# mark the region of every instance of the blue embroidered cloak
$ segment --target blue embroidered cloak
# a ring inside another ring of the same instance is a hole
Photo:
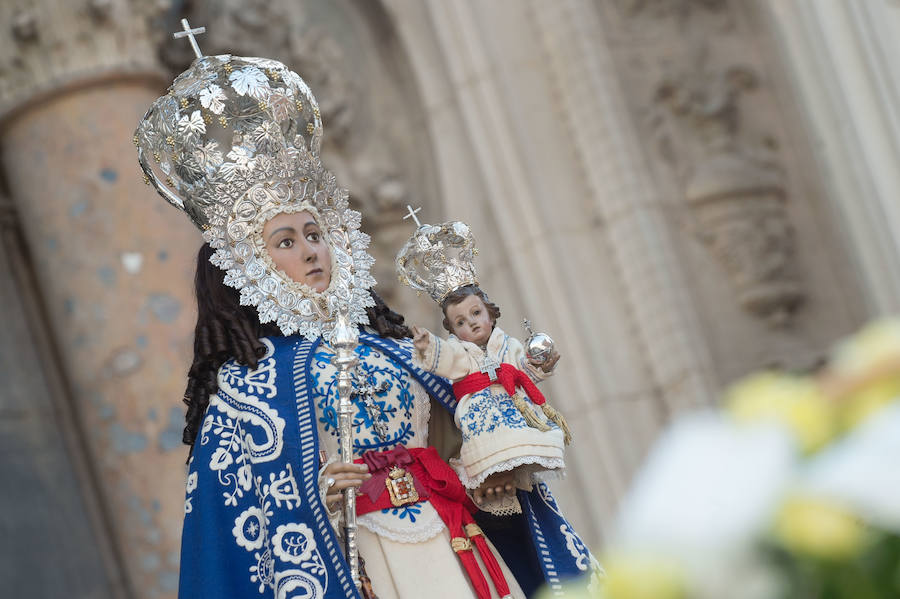
[[[296,336],[263,340],[269,351],[254,371],[229,360],[218,372],[219,391],[212,397],[190,461],[186,490],[179,598],[246,598],[268,596],[279,598],[358,598],[337,538],[320,497],[317,418],[310,364],[318,343]],[[595,561],[562,514],[546,486],[539,483],[530,493],[518,492],[523,515],[482,525],[523,588],[532,590],[542,582],[559,591],[562,580],[589,573]],[[413,366],[410,343],[361,333],[358,354],[362,363],[374,347],[404,376],[415,378],[437,402],[452,412],[456,404],[448,382]]]

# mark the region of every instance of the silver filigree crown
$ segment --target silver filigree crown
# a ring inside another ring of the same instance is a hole
[[[478,285],[474,257],[477,253],[474,238],[468,226],[457,220],[436,225],[424,224],[419,226],[411,237],[397,255],[395,262],[400,282],[418,291],[424,291],[439,304],[452,292],[467,285]]]
[[[224,283],[240,291],[240,303],[257,307],[260,322],[275,322],[285,335],[298,332],[310,338],[322,335],[330,337],[337,314],[345,308],[352,324],[368,324],[365,307],[375,305],[368,290],[376,283],[369,272],[374,260],[368,253],[369,237],[360,231],[361,214],[349,208],[347,191],[338,187],[334,176],[324,168],[318,155],[323,131],[318,105],[305,81],[283,64],[271,59],[223,55],[199,57],[173,83],[166,94],[153,102],[133,136],[144,177],[166,201],[185,212],[203,232],[204,240],[216,250],[210,261],[226,273]],[[322,293],[295,281],[275,267],[261,238],[262,226],[276,214],[307,210],[315,217],[328,244],[332,263],[331,285]]]

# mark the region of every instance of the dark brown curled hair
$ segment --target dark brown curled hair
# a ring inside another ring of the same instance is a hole
[[[453,291],[444,298],[441,303],[441,308],[444,315],[442,325],[448,332],[453,333],[450,323],[446,315],[447,307],[458,304],[463,301],[466,297],[474,295],[478,296],[484,303],[490,317],[495,325],[501,314],[499,307],[488,299],[488,295],[479,287],[475,285],[467,285]]]
[[[207,243],[198,251],[195,284],[198,314],[195,330],[193,362],[189,370],[187,385],[183,400],[187,407],[182,441],[192,449],[211,395],[218,391],[217,374],[221,364],[232,358],[241,364],[255,369],[266,350],[259,338],[267,336],[282,336],[280,330],[273,324],[260,324],[256,308],[239,305],[239,291],[224,285],[224,271],[208,262],[214,251]],[[403,316],[391,310],[375,292],[370,291],[376,306],[366,309],[370,325],[382,337],[400,338],[411,337],[411,332],[405,325]]]

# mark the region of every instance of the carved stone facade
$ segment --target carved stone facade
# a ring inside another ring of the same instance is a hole
[[[659,152],[661,157],[674,169],[684,190],[685,198],[694,213],[698,238],[706,242],[728,272],[743,308],[777,326],[787,326],[794,310],[805,298],[795,259],[794,231],[785,206],[786,190],[777,160],[766,148],[749,146],[740,132],[740,95],[757,87],[758,77],[754,70],[741,64],[710,71],[708,67],[710,49],[705,47],[689,71],[668,73],[657,85],[653,98],[660,109],[654,116],[654,123],[660,130]]]
[[[807,369],[819,362],[825,341],[860,320],[859,297],[839,292],[859,285],[848,266],[847,252],[820,253],[821,244],[840,249],[843,239],[838,223],[821,220],[825,191],[811,174],[816,167],[806,134],[784,109],[785,96],[791,93],[781,62],[766,53],[766,33],[756,4],[727,1],[686,0],[677,2],[598,2],[626,96],[634,99],[630,115],[646,142],[650,172],[660,188],[668,190],[674,228],[683,232],[678,237],[681,256],[690,271],[702,273],[691,287],[700,311],[730,324],[726,327],[704,327],[720,381],[726,382],[745,372],[749,363]],[[835,310],[847,316],[839,323],[825,316]],[[743,339],[739,348],[733,345],[733,338]]]
[[[565,356],[547,394],[570,419],[576,440],[569,453],[569,478],[557,485],[563,506],[590,543],[599,546],[621,494],[660,428],[679,412],[714,402],[727,382],[761,366],[813,367],[832,340],[857,327],[869,314],[900,307],[900,268],[878,279],[878,269],[900,264],[896,226],[890,219],[893,178],[860,165],[843,167],[837,133],[822,129],[844,97],[810,100],[821,83],[794,65],[825,67],[799,44],[792,18],[821,21],[842,33],[831,8],[787,9],[777,0],[509,0],[255,1],[19,0],[0,4],[0,120],[0,163],[9,201],[0,208],[0,285],[24,324],[0,344],[0,373],[14,382],[32,361],[31,382],[0,398],[43,428],[0,419],[0,445],[28,447],[4,467],[51,472],[65,492],[68,518],[88,515],[76,538],[99,549],[74,556],[44,594],[52,597],[81,571],[96,596],[173,597],[177,574],[185,450],[180,443],[184,373],[189,363],[193,320],[191,278],[199,234],[142,184],[129,140],[141,113],[192,58],[186,42],[170,39],[183,15],[209,32],[198,40],[205,53],[271,56],[285,61],[307,79],[323,110],[326,163],[351,194],[373,239],[378,291],[411,321],[441,330],[436,308],[397,284],[392,257],[411,232],[404,206],[423,206],[422,220],[462,219],[471,224],[479,245],[479,278],[501,308],[508,333],[526,316],[555,338]],[[891,145],[860,120],[860,152]],[[865,49],[859,26],[877,9],[852,9],[850,35]],[[37,509],[43,543],[52,543],[57,520]],[[890,107],[883,105],[882,130],[895,126]],[[44,491],[37,481],[22,479],[33,495]],[[32,597],[25,576],[12,587]],[[52,397],[52,402],[23,401],[29,395]],[[810,139],[827,140],[824,156]]]

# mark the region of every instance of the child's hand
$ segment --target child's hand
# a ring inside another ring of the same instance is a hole
[[[551,355],[545,362],[541,363],[541,362],[529,359],[530,363],[535,366],[539,366],[545,373],[552,371],[556,364],[559,360],[561,356],[560,356],[559,352],[554,349]]]
[[[411,329],[413,336],[413,340],[414,346],[420,353],[424,353],[427,349],[429,345],[429,330],[413,325]]]

